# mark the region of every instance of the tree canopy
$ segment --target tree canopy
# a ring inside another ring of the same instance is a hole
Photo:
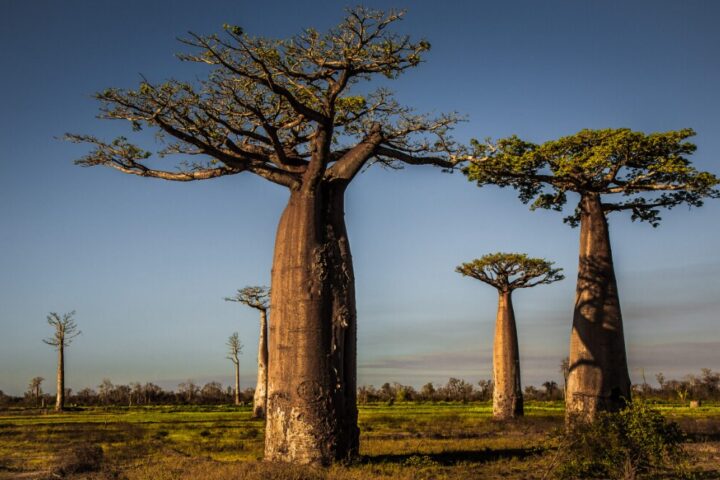
[[[451,169],[455,164],[459,149],[448,135],[448,131],[459,119],[454,113],[433,117],[418,114],[396,102],[389,90],[380,87],[369,93],[352,92],[352,87],[377,75],[393,78],[419,64],[430,46],[426,40],[411,41],[409,37],[391,33],[387,27],[404,16],[400,11],[381,12],[358,7],[349,10],[343,23],[323,34],[311,28],[286,40],[249,36],[239,26],[225,25],[223,34],[204,36],[192,33],[180,41],[191,50],[178,56],[181,60],[209,65],[212,69],[206,79],[191,83],[173,79],[155,84],[144,78],[137,89],[110,88],[95,95],[101,103],[101,118],[127,120],[135,131],[152,126],[163,146],[158,153],[160,157],[176,154],[183,156],[174,169],[158,169],[150,167],[151,152],[137,146],[124,137],[107,142],[90,135],[67,134],[70,141],[94,144],[94,150],[75,162],[83,166],[105,165],[128,174],[178,181],[202,180],[247,171],[294,190],[307,182],[351,180],[370,157],[386,166],[397,167],[403,163],[434,164]]]
[[[527,288],[542,284],[549,284],[564,279],[561,268],[553,268],[554,263],[540,258],[530,258],[526,254],[512,253],[491,253],[483,256],[470,262],[464,263],[456,268],[457,273],[474,278],[490,285],[503,292],[508,292],[520,288]]]
[[[514,136],[501,139],[496,142],[472,142],[475,159],[464,170],[469,179],[481,185],[495,184],[501,187],[509,186],[519,191],[519,197],[525,203],[531,203],[531,209],[542,208],[561,211],[567,201],[566,192],[576,192],[581,194],[614,195],[622,198],[602,202],[604,212],[631,210],[633,220],[648,221],[655,227],[660,223],[659,209],[673,207],[683,203],[692,206],[702,206],[704,196],[717,198],[720,194],[716,187],[720,181],[715,175],[694,169],[688,157],[697,149],[695,145],[686,140],[696,134],[692,129],[647,134],[624,128],[596,130],[583,129],[578,133],[537,145]],[[578,224],[579,210],[564,220],[574,226]]]
[[[242,353],[243,345],[239,338],[238,332],[234,332],[228,339],[226,343],[228,350],[228,354],[227,358],[237,365],[238,362],[238,356]]]
[[[234,297],[226,297],[225,300],[228,301],[238,302],[258,310],[265,311],[269,306],[269,302],[270,288],[263,286],[248,286],[241,289],[239,289]]]
[[[48,324],[55,328],[55,332],[53,336],[42,341],[46,344],[60,348],[68,346],[74,338],[82,333],[78,328],[74,319],[75,311],[74,311],[61,315],[52,311],[47,317],[46,316]]]

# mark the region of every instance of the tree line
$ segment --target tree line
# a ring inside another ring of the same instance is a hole
[[[114,384],[107,378],[95,389],[87,388],[74,392],[70,389],[64,390],[67,404],[75,406],[117,406],[186,405],[226,405],[236,403],[247,405],[253,402],[257,390],[250,388],[239,391],[239,402],[235,402],[235,388],[213,381],[201,385],[191,380],[179,384],[175,390],[166,390],[151,382],[146,383]],[[395,382],[386,382],[379,387],[364,385],[357,388],[358,404],[409,402],[488,402],[493,399],[494,383],[491,379],[481,380],[475,384],[452,376],[444,385],[427,382],[420,388]],[[658,386],[653,386],[645,381],[632,386],[633,395],[651,401],[679,403],[686,404],[690,401],[703,401],[720,402],[720,373],[704,367],[699,374],[689,374],[677,379],[668,379],[661,373],[654,375]],[[44,392],[42,387],[43,377],[34,377],[29,383],[27,390],[23,396],[11,396],[0,392],[0,405],[4,407],[18,406],[33,407],[50,407],[54,402],[54,396]],[[564,399],[564,386],[553,380],[547,380],[538,386],[528,385],[522,391],[525,400],[540,401],[560,401]]]

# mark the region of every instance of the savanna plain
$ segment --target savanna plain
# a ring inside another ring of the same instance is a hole
[[[356,463],[334,466],[328,469],[263,462],[264,421],[253,418],[250,406],[207,406],[195,405],[79,408],[58,414],[38,409],[6,409],[0,413],[0,479],[48,479],[52,478],[149,480],[196,479],[463,479],[481,478],[534,479],[557,478],[557,467],[563,464],[565,448],[562,438],[564,407],[561,401],[537,401],[526,405],[526,417],[510,421],[493,421],[491,404],[486,402],[380,403],[360,406],[361,458]],[[684,435],[683,447],[687,454],[684,472],[688,478],[720,479],[720,404],[706,404],[692,409],[680,404],[662,403],[653,406],[680,426]],[[651,478],[677,478],[675,472],[656,471]]]

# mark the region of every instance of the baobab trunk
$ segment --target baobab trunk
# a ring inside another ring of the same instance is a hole
[[[500,419],[514,418],[523,415],[523,401],[520,376],[520,364],[517,332],[511,296],[511,291],[504,292],[500,290],[494,340],[493,361],[494,380],[493,401],[493,417]]]
[[[64,346],[62,342],[58,346],[58,356],[57,379],[57,385],[56,402],[55,411],[62,411],[64,408],[64,397],[65,393],[64,380]]]
[[[264,418],[266,413],[267,404],[268,362],[267,329],[267,314],[266,310],[260,310],[260,329],[258,347],[258,364],[257,381],[253,403],[253,416],[256,418]]]
[[[239,362],[234,362],[235,370],[235,381],[234,400],[234,404],[236,405],[240,405],[240,381]]]
[[[354,301],[354,280],[348,241],[344,223],[343,200],[345,185],[321,183],[317,188],[292,192],[289,202],[281,218],[277,233],[271,283],[270,359],[269,368],[265,454],[266,460],[326,464],[358,455],[358,441],[355,366],[356,317]]]
[[[569,372],[567,383],[566,408],[568,418],[575,417],[586,420],[593,420],[599,411],[617,411],[630,399],[630,381],[628,372],[622,320],[609,236],[608,226],[599,195],[595,194],[584,194],[580,200],[581,220],[579,266],[576,299],[570,345]]]

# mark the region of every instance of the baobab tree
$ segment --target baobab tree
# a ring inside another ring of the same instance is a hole
[[[250,173],[287,188],[290,196],[277,228],[271,280],[272,297],[269,348],[269,372],[265,459],[302,463],[325,463],[357,456],[359,440],[356,399],[356,315],[353,268],[344,217],[344,195],[349,184],[364,167],[377,163],[393,168],[409,165],[433,165],[451,170],[462,155],[448,133],[457,121],[456,114],[431,116],[417,114],[397,102],[386,88],[357,88],[358,84],[377,78],[393,79],[419,64],[430,43],[393,33],[392,26],[403,17],[403,12],[379,12],[358,7],[350,10],[339,25],[323,34],[311,28],[286,40],[248,36],[239,26],[226,25],[222,35],[203,36],[191,33],[183,42],[191,50],[179,59],[210,66],[207,78],[193,83],[171,80],[158,84],[143,80],[137,89],[110,88],[98,94],[103,118],[127,120],[135,131],[151,127],[167,145],[159,151],[161,158],[174,154],[185,156],[174,168],[160,169],[148,159],[152,154],[123,137],[108,142],[89,135],[67,135],[69,140],[95,145],[91,152],[75,163],[84,166],[106,166],[130,175],[184,182]]]
[[[55,410],[62,411],[64,407],[65,397],[65,381],[64,356],[65,348],[70,345],[73,339],[81,334],[74,319],[75,311],[73,311],[62,315],[52,312],[46,317],[48,324],[54,328],[55,332],[53,336],[43,340],[43,342],[56,348],[58,352],[57,379],[56,405]]]
[[[40,399],[43,394],[41,384],[45,379],[42,377],[33,377],[28,387],[28,393],[30,397],[34,398],[36,406],[40,406]]]
[[[227,358],[234,364],[235,381],[234,400],[235,405],[240,405],[240,384],[239,361],[239,355],[241,354],[243,346],[236,331],[229,338],[226,344],[228,347],[228,354]]]
[[[520,199],[525,203],[532,202],[532,209],[541,208],[561,211],[568,200],[567,195],[571,191],[580,197],[574,212],[564,220],[572,226],[580,225],[580,249],[577,287],[570,346],[566,399],[568,418],[594,419],[597,412],[620,409],[631,396],[621,312],[610,244],[607,215],[613,212],[630,211],[632,220],[646,221],[657,227],[660,221],[660,208],[671,208],[683,204],[700,207],[705,197],[718,197],[718,177],[695,169],[688,158],[697,147],[686,140],[695,134],[691,129],[648,134],[624,129],[587,130],[538,145],[513,136],[491,143],[474,142],[475,158],[464,170],[470,180],[482,185],[493,184],[518,190]]]
[[[512,301],[512,291],[521,288],[528,288],[543,284],[549,284],[563,279],[562,268],[553,268],[553,263],[543,259],[529,257],[525,254],[511,253],[493,253],[456,267],[457,272],[489,284],[497,289],[499,297],[494,339],[493,360],[494,387],[493,392],[493,414],[495,418],[502,419],[514,418],[523,415],[523,401],[520,371],[520,362],[517,329]]]
[[[257,375],[257,379],[253,402],[253,417],[258,418],[265,418],[265,414],[267,406],[268,362],[267,331],[267,312],[269,305],[269,288],[261,286],[249,286],[239,290],[234,297],[226,297],[224,300],[238,302],[244,304],[260,312],[260,329],[258,343],[258,353],[257,362],[258,366]]]

